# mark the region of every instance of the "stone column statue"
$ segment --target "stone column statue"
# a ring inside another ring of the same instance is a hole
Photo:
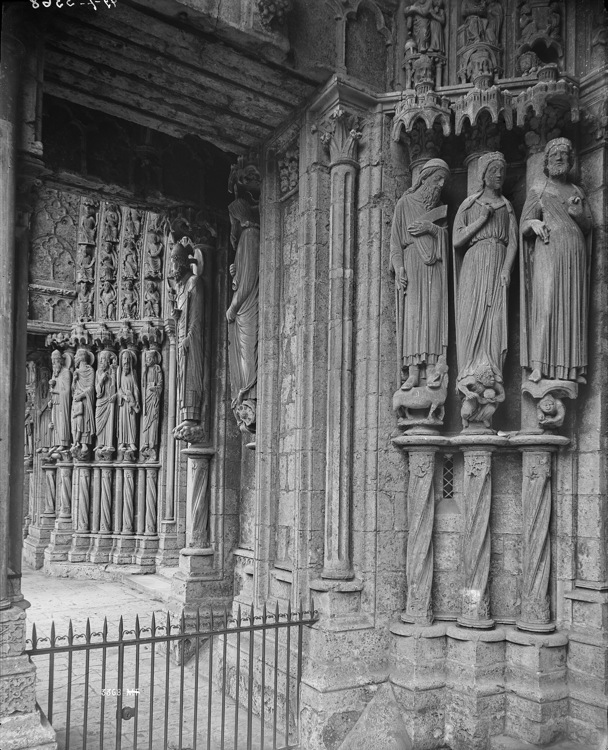
[[[235,252],[234,263],[229,267],[233,279],[232,286],[234,293],[226,315],[229,326],[229,362],[233,411],[242,432],[255,432],[257,384],[258,344],[259,278],[260,232],[259,198],[260,192],[260,175],[256,165],[240,157],[238,163],[233,166],[229,181],[229,191],[234,193],[235,199],[229,206],[231,226],[231,242]]]
[[[58,350],[54,350],[51,355],[52,371],[52,376],[49,382],[49,391],[51,395],[51,421],[49,425],[51,432],[51,440],[52,446],[49,452],[59,454],[68,450],[71,444],[71,431],[70,426],[72,383],[72,374],[69,368],[69,358]]]
[[[458,365],[457,388],[464,400],[461,412],[464,427],[484,431],[490,429],[490,420],[499,403],[504,401],[502,369],[507,348],[507,301],[511,270],[518,246],[517,223],[511,203],[501,194],[506,168],[504,156],[497,151],[481,155],[478,164],[478,174],[481,182],[480,189],[461,204],[455,219],[453,241],[455,254],[457,359]]]
[[[81,348],[76,351],[75,360],[76,367],[72,381],[72,399],[71,422],[73,441],[72,451],[75,456],[82,459],[86,457],[95,433],[95,415],[94,410],[95,388],[95,372],[93,366],[94,356],[89,350]]]
[[[160,408],[163,386],[163,375],[160,363],[160,352],[153,348],[144,352],[143,401],[142,436],[141,443],[141,455],[152,461],[156,461],[159,429]]]
[[[114,418],[116,399],[116,379],[117,359],[115,354],[107,349],[99,353],[95,387],[96,387],[96,433],[97,441],[96,454],[107,461],[111,456],[114,450],[115,425]]]
[[[592,218],[584,192],[569,180],[568,175],[573,163],[573,145],[566,138],[558,138],[549,142],[545,149],[545,179],[530,190],[521,215],[522,261],[525,282],[522,287],[521,365],[529,371],[529,380],[535,383],[545,379],[585,383],[588,360],[587,347],[587,333],[589,298],[589,269]]]
[[[441,190],[449,176],[449,166],[442,159],[431,159],[423,167],[415,183],[398,201],[394,214],[391,236],[391,266],[394,271],[397,290],[396,300],[398,348],[404,379],[401,390],[409,390],[419,385],[421,368],[425,369],[427,383],[432,382],[435,367],[440,357],[445,356],[447,349],[447,230],[446,223],[447,207],[440,202]]]
[[[187,437],[192,429],[199,430],[203,412],[203,403],[205,396],[203,392],[204,374],[204,338],[205,302],[204,285],[200,268],[198,273],[193,272],[192,265],[197,263],[189,238],[185,237],[181,240],[173,244],[171,252],[172,274],[175,281],[175,305],[174,314],[177,319],[178,385],[178,415],[179,422],[175,430],[177,439],[185,439],[189,442],[199,442]]]
[[[119,449],[125,460],[134,460],[137,447],[138,415],[141,410],[140,392],[135,372],[136,364],[136,356],[133,351],[126,349],[120,353],[120,369],[118,381],[118,403],[119,407],[118,424],[118,439]]]

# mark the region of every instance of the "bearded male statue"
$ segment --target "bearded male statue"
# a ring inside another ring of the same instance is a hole
[[[442,159],[430,159],[424,166],[412,187],[405,192],[396,205],[391,232],[390,249],[391,266],[395,274],[398,354],[403,376],[402,390],[409,390],[419,385],[422,367],[425,370],[427,384],[433,384],[435,367],[439,358],[447,354],[447,228],[446,224],[447,208],[440,200],[441,191],[449,176],[449,166]]]

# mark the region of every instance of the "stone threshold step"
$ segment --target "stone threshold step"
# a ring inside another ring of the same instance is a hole
[[[490,750],[542,750],[571,750],[597,750],[597,748],[589,746],[585,744],[579,744],[569,740],[562,740],[551,743],[547,745],[535,745],[513,738],[502,735],[491,738],[490,746]]]
[[[152,599],[164,603],[168,603],[171,591],[171,580],[158,574],[127,574],[122,576],[121,580],[124,585],[139,592],[144,593]]]

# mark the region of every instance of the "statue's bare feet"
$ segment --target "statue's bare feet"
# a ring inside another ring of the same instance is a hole
[[[419,370],[418,366],[409,366],[409,376],[405,382],[401,385],[401,390],[409,390],[419,385]]]
[[[531,373],[529,377],[529,380],[535,383],[537,383],[541,380],[542,376],[540,370],[536,367]]]

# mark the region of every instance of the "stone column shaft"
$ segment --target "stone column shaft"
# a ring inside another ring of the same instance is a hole
[[[551,453],[547,451],[530,450],[523,452],[522,463],[523,557],[523,578],[521,615],[517,623],[518,629],[535,632],[551,632],[556,628],[551,621],[549,590],[550,566],[550,537],[549,530],[551,511]]]
[[[209,449],[194,445],[190,445],[181,452],[188,457],[187,485],[186,534],[186,547],[200,549],[206,549],[210,547],[210,519],[209,496],[208,490],[210,463],[213,451]]]
[[[407,582],[407,600],[406,609],[401,617],[402,621],[423,625],[432,625],[433,619],[431,594],[432,590],[434,555],[433,549],[434,500],[434,487],[435,451],[422,449],[418,451],[410,450],[409,455],[409,480],[407,501],[408,507],[408,535],[406,568]]]
[[[458,618],[458,623],[464,627],[487,629],[493,627],[494,622],[490,617],[489,589],[488,585],[491,557],[491,541],[489,524],[492,492],[491,473],[491,450],[481,449],[464,449],[464,487],[465,523],[463,538],[463,558],[465,577],[461,614]]]
[[[46,482],[45,505],[43,515],[54,518],[56,513],[56,477],[57,471],[56,466],[52,465],[53,466],[44,466],[43,469],[45,476]]]
[[[357,142],[360,136],[351,126],[348,115],[340,110],[331,115],[335,122],[335,130],[326,140],[330,150],[330,228],[329,271],[328,350],[325,523],[323,578],[343,580],[354,578],[350,549],[352,476],[353,351],[354,258],[356,229],[357,203],[356,181],[359,164],[356,158]]]

